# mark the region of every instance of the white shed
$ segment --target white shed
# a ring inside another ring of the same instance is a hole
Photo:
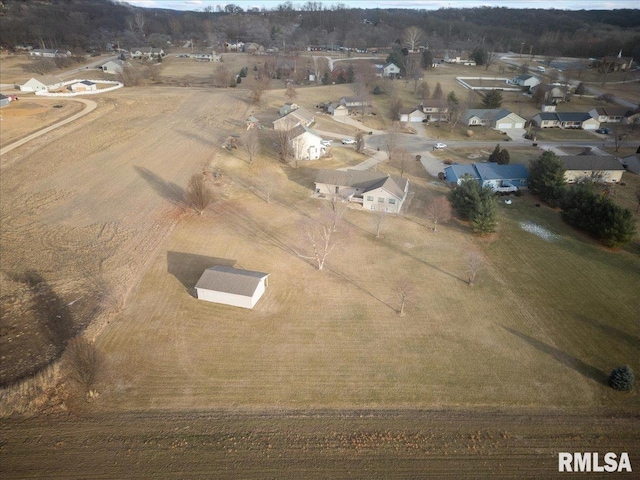
[[[198,299],[216,303],[252,309],[264,293],[268,282],[268,274],[254,271],[236,269],[231,267],[223,266],[216,266],[206,269],[195,286]]]
[[[73,84],[68,87],[72,92],[77,93],[85,92],[90,91],[97,91],[97,84],[89,80],[83,80]]]

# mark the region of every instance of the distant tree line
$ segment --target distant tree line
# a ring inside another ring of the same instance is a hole
[[[168,41],[177,42],[191,40],[195,46],[214,45],[226,41],[255,42],[266,47],[277,47],[281,51],[300,51],[311,45],[359,49],[397,45],[401,54],[407,49],[415,50],[423,46],[431,52],[446,50],[456,52],[469,51],[478,64],[488,65],[492,60],[492,52],[514,51],[542,55],[558,55],[582,57],[597,57],[616,54],[621,48],[625,56],[640,57],[640,10],[628,9],[608,11],[575,11],[493,8],[422,10],[396,9],[346,9],[343,4],[330,5],[319,2],[307,2],[300,7],[284,2],[271,10],[252,9],[247,11],[232,3],[221,7],[189,12],[160,9],[143,9],[112,0],[27,1],[7,0],[2,3],[0,19],[0,45],[10,50],[18,45],[88,51],[104,49],[110,41],[124,48],[141,45],[166,46]],[[428,55],[422,59],[426,67],[432,60]]]

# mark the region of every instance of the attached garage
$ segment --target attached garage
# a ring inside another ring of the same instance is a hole
[[[252,309],[264,293],[268,282],[268,274],[260,272],[237,269],[225,266],[214,266],[204,271],[195,287],[197,298],[206,301],[245,308]]]
[[[401,122],[406,122],[415,123],[422,122],[425,117],[424,113],[419,109],[401,109],[400,111],[399,118]]]

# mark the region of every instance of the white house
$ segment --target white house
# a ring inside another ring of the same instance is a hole
[[[118,74],[123,73],[124,66],[124,62],[121,60],[110,60],[104,64],[100,67],[105,73],[112,74]]]
[[[400,68],[393,63],[387,63],[383,68],[383,76],[386,77],[394,78],[400,74]]]
[[[414,123],[421,122],[425,119],[425,114],[419,106],[414,108],[404,108],[400,109],[399,116],[399,120],[402,122],[410,122]]]
[[[213,61],[219,61],[219,57],[213,52],[195,52],[197,53],[193,53],[189,56],[197,61],[206,61],[213,62]],[[218,59],[216,60],[216,56]]]
[[[533,123],[540,128],[559,128],[574,129],[595,130],[599,128],[600,122],[594,118],[587,112],[540,112],[531,119]]]
[[[298,160],[316,160],[322,157],[326,152],[326,148],[322,143],[323,138],[312,130],[303,125],[299,125],[291,130],[291,145],[294,158]]]
[[[590,115],[601,123],[614,123],[621,122],[631,113],[629,108],[623,107],[599,107],[591,110],[589,112]]]
[[[343,117],[348,115],[349,114],[349,110],[345,105],[339,104],[335,104],[331,103],[327,109],[328,113],[334,116],[339,117]]]
[[[61,51],[58,49],[33,49],[28,52],[31,57],[54,58],[59,57],[66,57],[71,55],[71,51]]]
[[[583,155],[569,156],[558,156],[558,160],[562,162],[565,169],[564,178],[567,183],[576,183],[583,179],[588,179],[598,183],[617,183],[621,181],[625,168],[615,157],[611,156]]]
[[[32,78],[19,87],[21,91],[30,92],[36,92],[53,90],[61,87],[64,82],[58,78],[49,76],[44,76],[46,77]]]
[[[83,80],[73,84],[68,87],[72,92],[77,93],[85,92],[90,91],[96,91],[97,87],[96,83],[88,80]]]
[[[505,109],[468,109],[464,118],[465,123],[469,126],[486,126],[500,130],[515,129],[523,129],[527,120]]]
[[[197,298],[206,301],[245,308],[252,309],[264,293],[266,289],[269,274],[253,271],[237,269],[225,266],[216,266],[206,269],[195,286]]]

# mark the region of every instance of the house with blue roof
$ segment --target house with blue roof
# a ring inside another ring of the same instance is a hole
[[[501,165],[493,162],[468,165],[455,164],[445,168],[445,178],[449,184],[453,183],[460,185],[463,181],[472,180],[478,181],[482,187],[489,186],[494,192],[503,192],[514,191],[520,188],[527,187],[529,174],[527,168],[523,165]]]

